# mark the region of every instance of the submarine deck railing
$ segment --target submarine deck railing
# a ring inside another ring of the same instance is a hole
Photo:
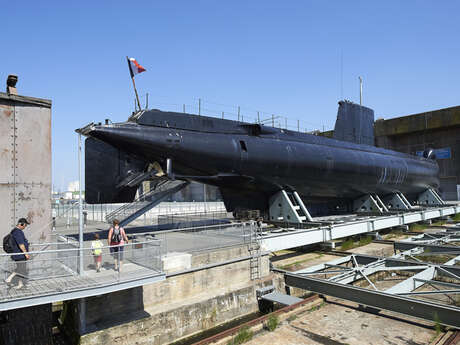
[[[160,281],[165,279],[165,275],[162,271],[161,254],[161,241],[156,239],[141,241],[136,241],[123,245],[123,266],[117,272],[114,268],[114,260],[110,253],[110,246],[101,247],[102,263],[101,272],[96,272],[95,256],[90,242],[85,243],[87,247],[83,249],[83,266],[81,272],[79,266],[80,250],[75,241],[45,243],[33,246],[47,248],[43,250],[35,250],[29,252],[31,259],[26,261],[22,261],[25,265],[27,278],[25,287],[16,290],[19,276],[14,277],[10,285],[5,282],[11,272],[16,271],[16,262],[10,258],[13,254],[0,254],[0,266],[4,275],[0,287],[0,311],[73,299],[88,297],[140,286]],[[118,259],[119,252],[114,254]],[[47,249],[51,247],[56,249]]]

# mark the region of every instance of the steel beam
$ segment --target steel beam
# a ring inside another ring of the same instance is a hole
[[[452,265],[452,266],[456,264],[458,262],[460,262],[460,255],[444,263],[444,265]]]
[[[425,284],[421,280],[430,280],[434,278],[436,273],[436,267],[427,267],[426,269],[405,280],[400,283],[395,285],[390,288],[385,290],[386,293],[394,294],[398,294],[407,293],[415,290]]]
[[[423,248],[425,249],[425,253],[427,253],[427,250],[432,253],[443,252],[449,252],[453,254],[460,254],[460,247],[456,246],[450,246],[431,244],[426,244],[422,243],[412,242],[398,241],[400,242],[394,242],[394,250],[406,251],[415,248]]]
[[[338,224],[333,224],[311,228],[306,228],[288,232],[264,235],[261,240],[261,246],[266,251],[275,251],[328,241],[332,240],[393,227],[399,226],[460,213],[460,205],[456,205],[448,206],[444,205],[444,207],[423,209],[397,214],[381,216]],[[300,226],[307,226],[307,224],[300,224]]]
[[[443,290],[431,291],[427,291],[411,292],[398,293],[396,294],[406,296],[417,295],[437,295],[442,294],[446,295],[451,294],[460,294],[460,287],[459,289],[453,290]]]
[[[415,278],[415,280],[420,281],[427,284],[433,285],[437,285],[454,288],[456,289],[460,288],[460,284],[451,283],[439,281],[433,280],[426,280],[419,278]]]
[[[310,291],[351,301],[368,306],[400,313],[412,316],[418,318],[431,321],[438,321],[443,325],[460,328],[460,308],[452,306],[448,306],[402,296],[394,295],[383,292],[370,290],[350,285],[346,285],[330,281],[310,277],[306,277],[286,272],[284,276],[286,285]]]

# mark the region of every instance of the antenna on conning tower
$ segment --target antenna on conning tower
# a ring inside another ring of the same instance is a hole
[[[361,76],[359,76],[360,86],[360,105],[362,105],[362,97],[363,89],[362,84],[363,86],[363,80]]]

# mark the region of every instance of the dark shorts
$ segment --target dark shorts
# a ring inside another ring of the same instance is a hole
[[[110,252],[114,258],[119,258],[117,259],[123,260],[123,253],[124,247],[123,245],[117,246],[117,244],[111,244],[111,246],[116,246],[114,247],[110,247]]]
[[[26,261],[16,261],[16,267],[15,272],[23,279],[27,279],[28,277],[29,272],[28,271],[28,266]]]

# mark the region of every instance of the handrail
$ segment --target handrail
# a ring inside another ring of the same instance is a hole
[[[0,258],[3,257],[7,257],[17,255],[22,255],[29,254],[27,255],[36,254],[44,254],[64,252],[73,251],[81,251],[79,250],[87,251],[91,251],[95,249],[91,247],[86,248],[76,248],[56,249],[43,251],[33,251],[17,253],[4,253],[0,254]],[[161,240],[157,239],[152,240],[132,243],[108,246],[104,246],[97,249],[115,248],[131,246],[143,244],[152,244],[156,246],[160,246]],[[63,242],[62,245],[67,243]]]
[[[150,202],[142,200],[140,200],[155,194],[163,191],[162,187],[169,182],[179,181],[178,180],[160,179],[154,189],[149,190],[148,192],[144,193],[134,200],[133,202],[122,205],[122,206],[106,215],[106,219],[110,219],[112,216],[122,212],[128,209],[134,208],[140,204],[141,203],[149,204],[148,203]],[[139,209],[141,208],[143,207],[139,207]]]
[[[194,227],[176,229],[164,230],[155,231],[140,233],[131,234],[127,234],[128,238],[129,236],[133,237],[143,235],[152,235],[168,233],[173,232],[178,232],[194,230],[200,229],[204,230],[208,230],[211,228],[232,227],[238,227],[249,226],[252,224],[249,222],[245,222],[241,223],[218,224],[206,226],[207,225]]]

